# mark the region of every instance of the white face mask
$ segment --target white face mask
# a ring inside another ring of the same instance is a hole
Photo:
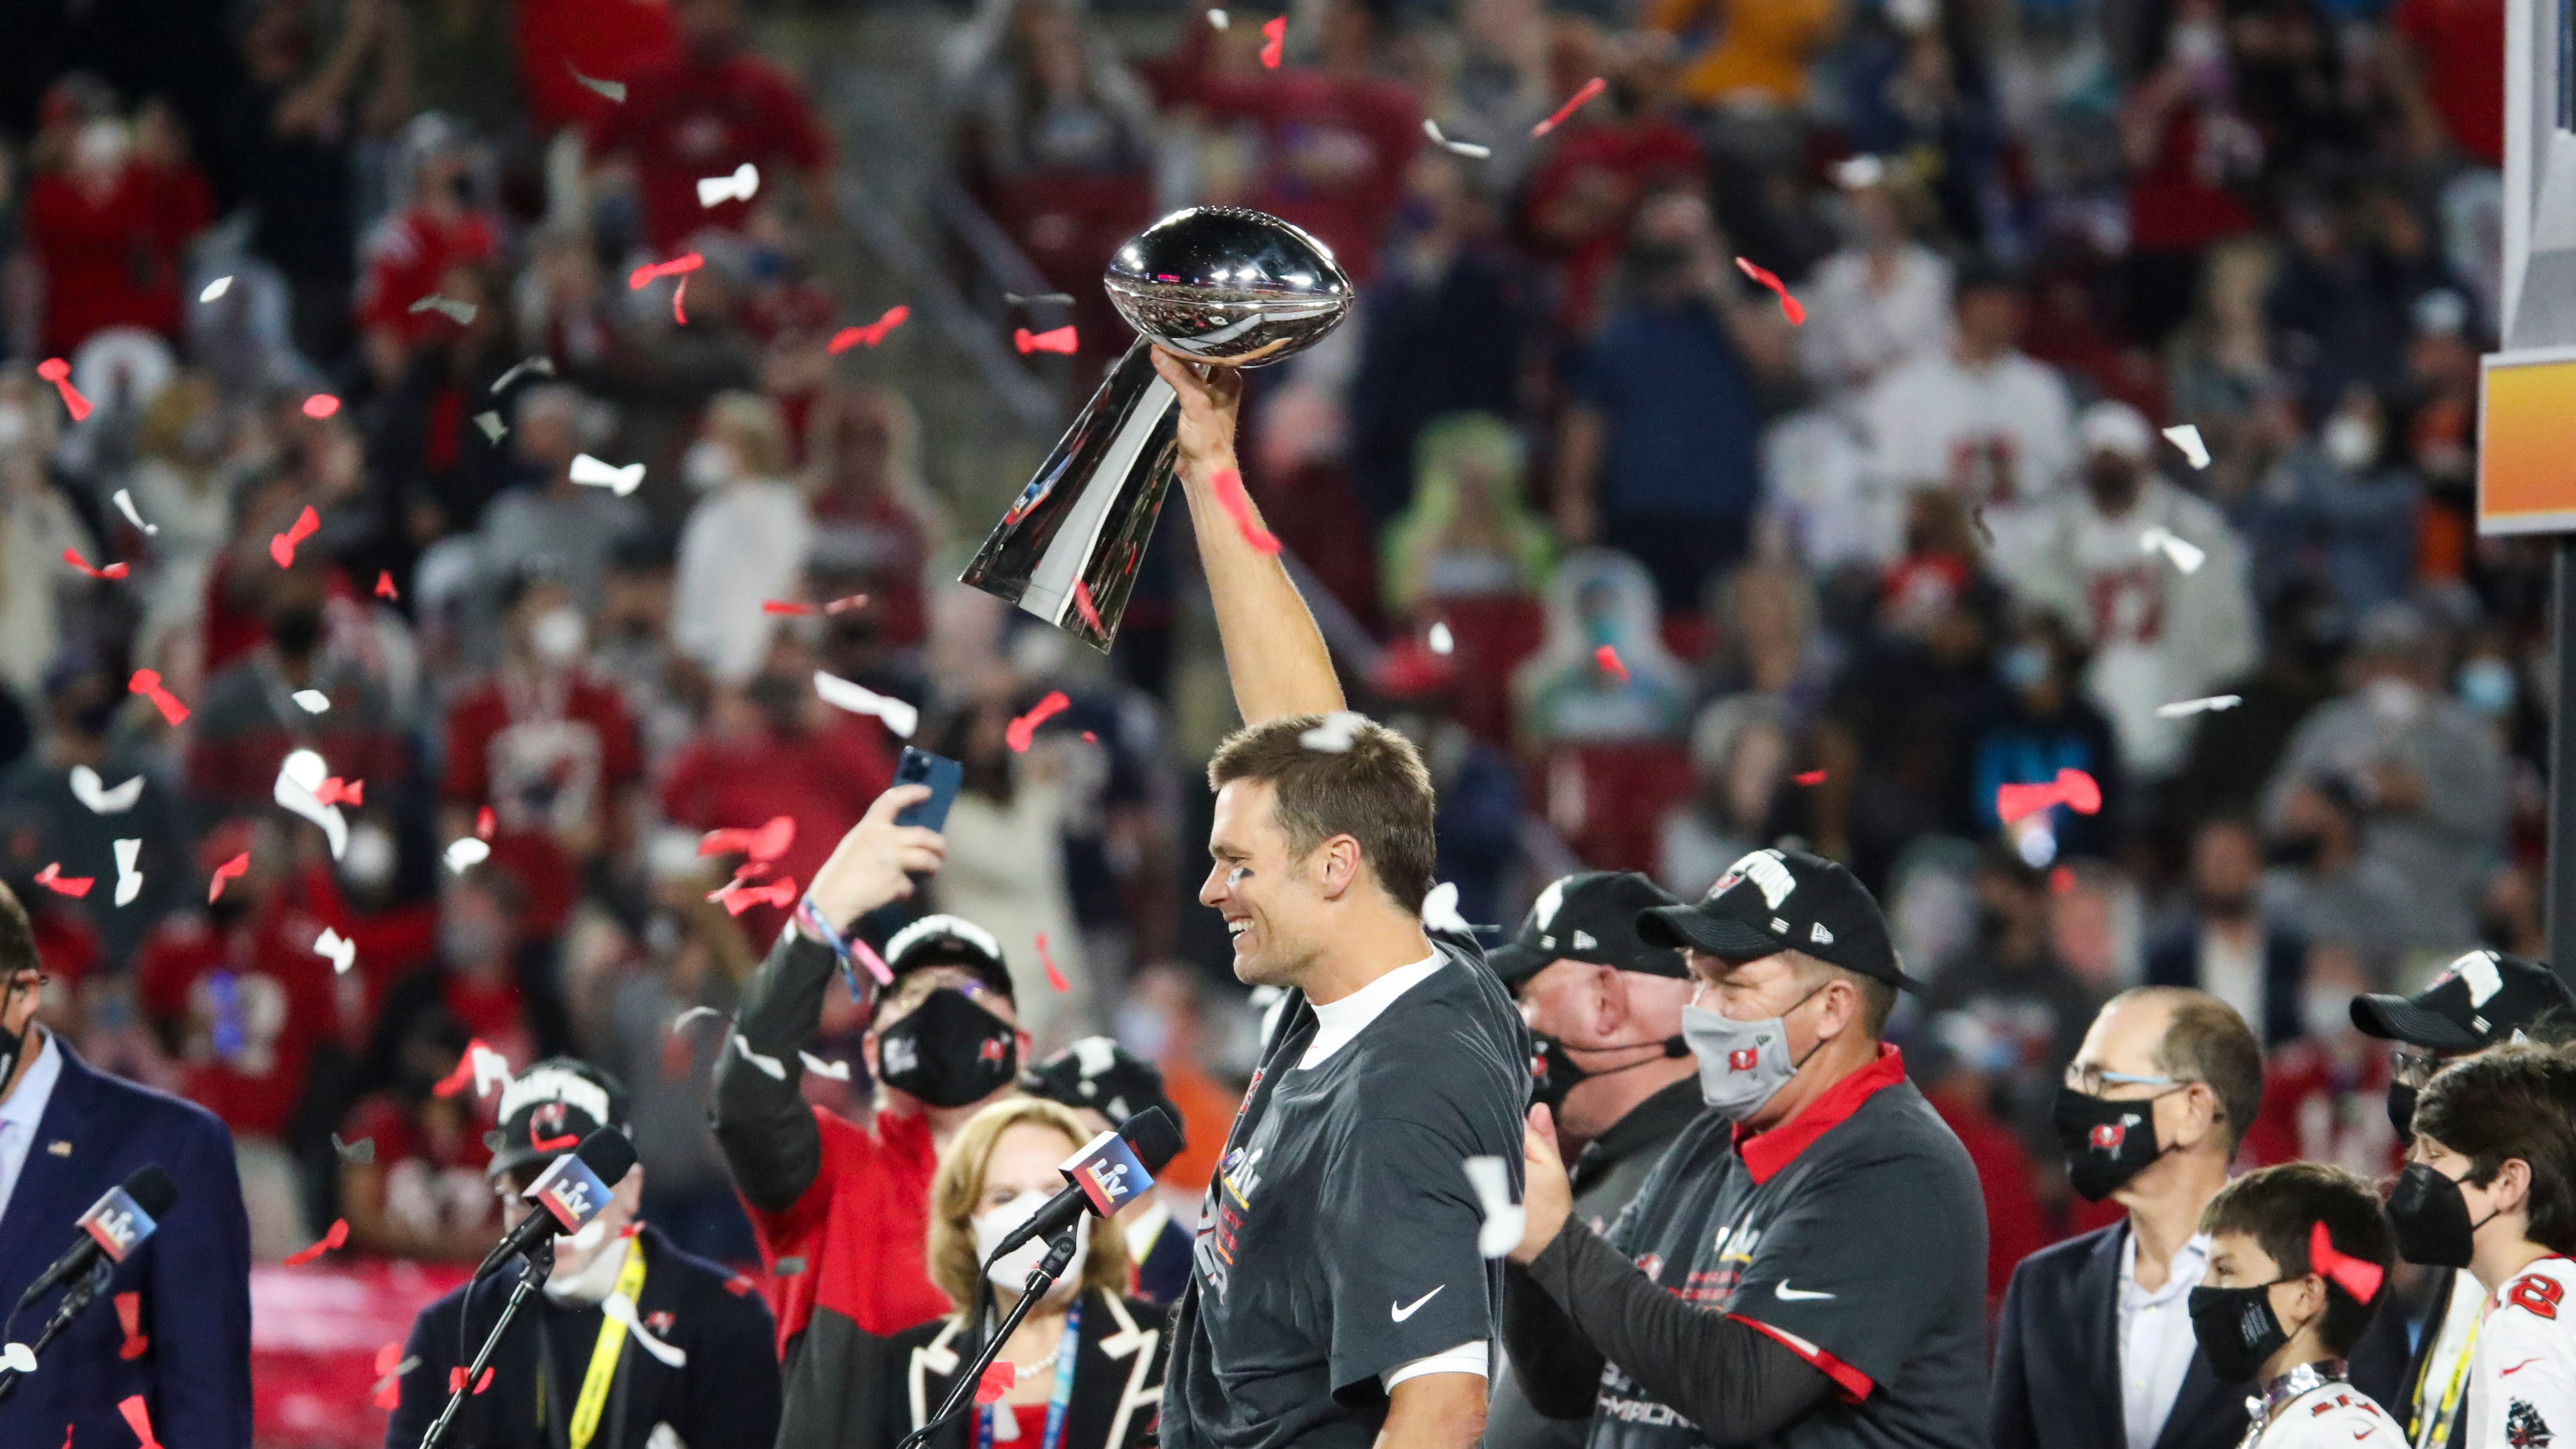
[[[2362,694],[2370,713],[2382,721],[2392,725],[2404,725],[2412,723],[2421,710],[2423,702],[2422,690],[2412,682],[2402,678],[2384,676],[2373,680],[2364,686]]]
[[[693,488],[702,491],[710,491],[734,480],[739,474],[739,463],[732,448],[726,444],[712,439],[702,439],[692,444],[684,458],[684,477]]]
[[[530,631],[530,645],[539,658],[552,665],[565,665],[580,658],[586,646],[586,625],[579,611],[567,606],[553,609],[536,620]]]
[[[2358,471],[2374,461],[2379,451],[2380,440],[2377,428],[2365,418],[2349,413],[2337,413],[2324,427],[2321,440],[2325,452],[2336,465],[2350,471]]]
[[[1032,1218],[1048,1199],[1044,1194],[1024,1193],[972,1219],[979,1261],[988,1258],[1006,1235]],[[1030,1273],[1040,1265],[1050,1246],[1044,1237],[1029,1240],[987,1269],[991,1282],[998,1288],[1015,1294],[1023,1288]],[[1055,1285],[1059,1295],[1079,1280],[1086,1260],[1090,1219],[1087,1214],[1076,1221],[1076,1251]]]

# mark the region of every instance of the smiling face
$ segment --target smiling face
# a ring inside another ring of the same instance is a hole
[[[1348,836],[1325,842],[1302,858],[1293,854],[1289,838],[1276,821],[1274,785],[1266,781],[1239,778],[1224,785],[1217,794],[1210,840],[1211,868],[1197,898],[1222,913],[1234,945],[1233,969],[1239,981],[1253,985],[1296,985],[1321,951],[1316,935],[1326,898],[1320,869],[1337,844],[1348,847]]]

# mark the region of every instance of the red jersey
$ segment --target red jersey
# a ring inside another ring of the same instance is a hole
[[[175,340],[181,319],[181,248],[211,220],[213,210],[206,185],[193,169],[137,163],[126,165],[108,190],[96,195],[59,173],[40,174],[28,188],[25,225],[46,277],[42,346],[50,354],[68,356],[91,334],[111,326],[137,326]]]
[[[818,1107],[813,1110],[822,1141],[818,1176],[792,1207],[773,1214],[747,1204],[766,1271],[764,1292],[776,1317],[780,1353],[808,1324],[818,1307],[841,1314],[870,1335],[887,1336],[954,1311],[945,1293],[929,1281],[923,1251],[936,1158],[925,1118],[877,1111],[865,1127]]]
[[[517,0],[511,7],[521,95],[526,99],[532,133],[549,136],[569,123],[599,124],[617,112],[618,104],[584,86],[575,75],[622,84],[667,64],[678,49],[669,5],[638,3],[634,0]]]
[[[733,199],[711,208],[700,206],[695,184],[701,178],[729,175],[747,161],[766,172],[784,166],[812,172],[828,159],[829,146],[815,113],[796,84],[768,63],[745,54],[731,54],[709,60],[690,57],[631,79],[627,102],[594,124],[590,139],[596,153],[629,152],[636,163],[647,245],[661,258],[679,253],[689,236],[704,228],[740,229],[751,204]]]
[[[891,785],[893,769],[882,728],[875,720],[844,716],[822,731],[793,737],[765,733],[740,739],[703,738],[688,745],[674,761],[660,792],[664,813],[673,822],[700,830],[756,827],[781,814],[796,820],[795,838],[768,878],[789,877],[802,887],[879,794]],[[742,918],[755,942],[774,936],[787,913],[759,905]]]
[[[1364,282],[1373,274],[1374,250],[1403,196],[1406,170],[1421,144],[1419,112],[1410,89],[1391,82],[1337,77],[1302,68],[1240,81],[1210,76],[1203,91],[1210,110],[1218,119],[1247,118],[1264,129],[1267,147],[1261,208],[1308,231],[1328,246],[1354,282]]]
[[[456,805],[493,808],[496,822],[491,859],[519,880],[528,897],[530,930],[550,935],[579,894],[577,866],[556,832],[584,828],[603,838],[612,824],[614,797],[642,777],[641,754],[623,700],[615,689],[580,673],[530,680],[505,672],[469,690],[452,705],[447,722],[447,764],[440,797]]]
[[[2429,104],[2440,115],[2451,138],[2464,152],[2491,167],[2503,164],[2505,116],[2505,0],[2400,0],[2392,17],[2393,28],[2413,44],[2422,58],[2423,82]]]
[[[331,963],[311,949],[324,922],[299,907],[274,898],[231,932],[218,932],[199,914],[175,916],[150,937],[139,955],[138,996],[146,1013],[175,1027],[182,1044],[184,1095],[218,1115],[237,1136],[283,1137],[301,1100],[314,1047],[339,1029],[336,984]]]
[[[343,1141],[372,1140],[381,1186],[380,1212],[396,1224],[424,1236],[488,1226],[497,1233],[500,1228],[500,1205],[485,1172],[492,1154],[482,1139],[487,1123],[461,1101],[424,1103],[416,1114],[390,1093],[377,1093],[355,1104],[339,1131]]]
[[[365,268],[357,293],[356,314],[362,327],[394,331],[413,345],[455,335],[461,330],[456,322],[436,310],[412,313],[409,309],[422,298],[440,293],[442,280],[452,267],[484,265],[496,256],[495,230],[489,218],[469,211],[449,219],[419,206],[380,222],[362,246]]]

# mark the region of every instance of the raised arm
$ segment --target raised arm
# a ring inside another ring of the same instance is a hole
[[[1236,703],[1246,725],[1295,714],[1333,712],[1345,708],[1344,696],[1322,635],[1280,559],[1255,547],[1218,497],[1215,479],[1229,472],[1241,483],[1233,438],[1244,387],[1238,370],[1226,367],[1201,368],[1159,347],[1152,357],[1158,372],[1179,396],[1179,475],[1211,594]],[[1247,493],[1240,500],[1248,518],[1260,522]]]

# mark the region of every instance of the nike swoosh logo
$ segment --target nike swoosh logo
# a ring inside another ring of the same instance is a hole
[[[1403,1323],[1432,1298],[1445,1288],[1443,1284],[1426,1293],[1409,1305],[1394,1305],[1391,1299],[1391,1315],[1394,1322]]]
[[[1797,1290],[1790,1287],[1785,1279],[1775,1286],[1775,1296],[1782,1301],[1804,1301],[1833,1299],[1836,1295],[1828,1291],[1805,1290]]]

